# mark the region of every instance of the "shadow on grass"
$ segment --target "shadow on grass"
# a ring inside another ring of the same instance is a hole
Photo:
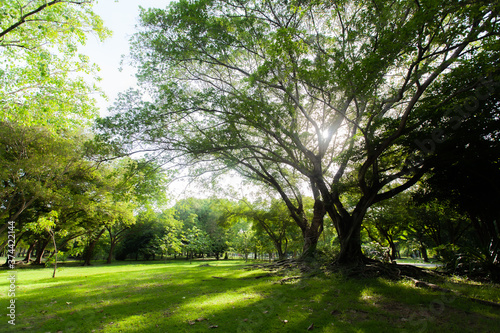
[[[98,266],[93,270],[81,269],[82,276],[62,276],[56,279],[44,278],[26,286],[19,296],[17,331],[40,332],[182,332],[205,332],[216,326],[218,332],[301,332],[309,329],[324,332],[369,332],[406,331],[410,332],[455,331],[487,332],[489,328],[498,327],[499,314],[494,312],[478,313],[486,309],[477,306],[466,311],[460,308],[470,306],[454,296],[414,288],[408,284],[392,282],[380,279],[347,280],[338,276],[305,278],[285,284],[276,283],[280,277],[254,278],[265,274],[262,270],[246,271],[239,265],[199,266],[207,262],[199,262],[191,264],[175,262],[165,264],[116,265],[112,272],[100,272]],[[461,307],[454,307],[461,302]]]

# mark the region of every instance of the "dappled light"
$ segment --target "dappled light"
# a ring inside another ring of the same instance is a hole
[[[220,330],[230,332],[240,329],[270,331],[290,331],[305,330],[313,324],[316,329],[328,332],[347,331],[384,331],[396,328],[410,330],[425,324],[429,330],[453,331],[457,322],[465,320],[472,325],[469,332],[475,332],[472,328],[482,331],[500,319],[500,314],[497,309],[471,301],[466,297],[418,288],[407,281],[391,281],[383,279],[349,279],[337,274],[304,275],[290,283],[279,282],[290,273],[282,272],[269,275],[269,271],[253,268],[242,261],[228,261],[224,265],[205,267],[192,265],[184,261],[167,263],[139,264],[131,262],[112,266],[100,265],[93,267],[66,267],[55,280],[50,277],[50,270],[26,270],[20,277],[24,282],[19,288],[18,302],[20,311],[17,327],[31,332],[97,330],[112,332],[123,330],[137,332],[147,330],[202,331],[216,325]],[[488,291],[487,298],[499,299],[498,287],[484,285],[468,287]],[[446,287],[454,284],[448,281]],[[0,287],[6,286],[2,280]]]
[[[483,0],[395,1],[211,0],[138,0],[108,1],[86,0],[3,0],[0,9],[0,297],[4,305],[0,332],[204,332],[213,330],[224,332],[491,332],[500,324],[500,209],[500,2]]]

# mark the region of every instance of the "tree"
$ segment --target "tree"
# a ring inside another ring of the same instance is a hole
[[[26,221],[36,221],[42,215],[54,210],[64,202],[69,201],[68,192],[75,175],[81,174],[81,170],[89,167],[89,163],[82,158],[82,136],[67,132],[59,136],[53,136],[46,128],[21,126],[15,123],[0,122],[0,197],[2,208],[0,215],[0,233],[4,233],[9,223],[16,223],[17,230],[21,231]],[[40,254],[51,239],[47,239],[38,243]],[[59,221],[65,220],[64,216],[60,216]],[[21,240],[21,233],[17,239]]]
[[[222,200],[214,198],[205,199],[187,198],[188,199],[179,200],[174,207],[176,219],[183,222],[184,229],[183,230],[186,238],[194,237],[193,235],[199,235],[199,239],[203,239],[204,246],[198,246],[197,249],[202,250],[208,254],[214,254],[218,260],[221,254],[227,249],[227,235],[224,229],[225,221],[225,214],[223,205],[227,203]]]
[[[498,106],[500,99],[500,71],[496,51],[500,49],[499,39],[483,44],[484,52],[463,61],[464,66],[460,66],[456,71],[449,73],[435,89],[436,95],[453,93],[456,85],[473,86],[473,89],[455,91],[454,98],[438,105],[437,111],[421,129],[419,135],[427,140],[421,140],[425,153],[432,157],[430,165],[431,169],[430,175],[425,180],[423,189],[418,198],[426,204],[436,200],[449,203],[450,210],[456,211],[456,215],[465,215],[468,219],[467,224],[476,234],[468,232],[463,236],[471,242],[466,246],[462,245],[455,250],[463,256],[467,252],[469,261],[480,261],[483,267],[492,274],[493,278],[500,279],[500,230],[498,223],[500,217],[497,206],[500,184],[500,171],[498,163],[500,156],[499,136],[500,132],[500,110]],[[428,98],[428,104],[437,102],[435,98]],[[429,132],[440,133],[433,136]]]
[[[256,233],[264,233],[272,243],[274,248],[277,252],[280,260],[284,259],[286,255],[288,246],[290,229],[294,226],[294,223],[285,204],[280,200],[274,199],[270,203],[260,202],[250,203],[245,200],[242,202],[243,206],[231,213],[238,219],[245,217],[251,224]]]
[[[110,262],[117,242],[123,239],[122,235],[135,221],[135,214],[156,209],[162,209],[166,201],[166,176],[162,169],[156,164],[127,158],[108,165],[104,164],[95,170],[99,172],[94,190],[90,194],[94,209],[90,210],[83,221],[87,224],[88,236],[88,245],[84,255],[84,265],[89,265],[92,258],[93,249],[103,234],[107,230],[110,237],[110,250],[108,254],[108,262]]]
[[[367,232],[370,238],[378,243],[382,246],[389,246],[391,250],[390,257],[391,261],[399,258],[397,244],[398,239],[404,232],[408,228],[409,222],[408,206],[410,202],[408,196],[403,196],[403,193],[397,197],[383,202],[377,205],[372,206],[368,212],[366,218],[366,223],[364,224],[364,228]]]
[[[36,233],[40,233],[47,232],[50,236],[53,243],[55,256],[54,263],[54,269],[52,277],[55,278],[57,268],[58,258],[58,250],[55,238],[55,234],[54,227],[56,226],[58,215],[56,211],[51,211],[47,217],[40,217],[36,223],[27,224],[27,228],[32,230]]]
[[[77,53],[78,45],[84,45],[88,34],[92,33],[102,41],[111,33],[103,26],[102,20],[92,12],[93,0],[39,0],[31,1],[4,0],[0,9],[0,121],[18,122],[23,125],[46,126],[52,131],[71,128],[75,129],[90,125],[90,121],[98,113],[92,95],[99,91],[94,84],[86,82],[84,78],[74,73],[95,74],[99,69],[86,57]],[[94,82],[98,79],[93,77]]]
[[[112,176],[118,178],[118,184],[111,190],[114,199],[115,205],[122,205],[126,203],[122,215],[115,223],[105,226],[110,238],[110,246],[107,263],[111,263],[114,249],[118,243],[123,240],[135,220],[130,214],[137,213],[141,211],[146,212],[153,209],[161,209],[166,202],[166,176],[162,169],[157,165],[127,158],[122,160],[116,165]]]
[[[305,243],[304,253],[314,250],[323,227],[325,211],[333,221],[341,246],[337,261],[342,264],[362,263],[361,227],[368,208],[374,204],[390,198],[413,186],[428,170],[427,160],[414,136],[441,104],[429,105],[424,102],[430,97],[445,104],[462,92],[477,86],[477,82],[451,86],[452,95],[435,89],[444,77],[467,66],[467,60],[488,53],[498,57],[498,48],[485,48],[498,34],[498,4],[485,1],[464,4],[460,1],[384,1],[339,2],[214,0],[204,1],[181,1],[172,3],[167,10],[155,9],[143,10],[141,17],[142,30],[134,39],[132,56],[139,68],[138,76],[150,101],[140,99],[146,93],[130,91],[116,103],[114,116],[101,121],[102,137],[130,149],[151,149],[161,152],[168,161],[201,164],[214,170],[231,167],[246,177],[268,184],[280,194],[295,221],[303,231]],[[315,213],[312,221],[306,220],[301,199],[305,184],[311,189]],[[345,196],[347,191],[356,201],[348,206]]]
[[[134,256],[137,261],[141,255],[146,260],[157,255],[164,255],[169,252],[175,254],[180,253],[182,249],[180,229],[182,228],[182,222],[175,220],[172,210],[166,210],[162,212],[151,211],[140,211],[137,216],[137,221],[126,234],[123,240],[117,247],[116,259],[123,260]]]

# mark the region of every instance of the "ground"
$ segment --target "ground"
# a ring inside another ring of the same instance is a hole
[[[283,274],[246,265],[243,261],[222,261],[123,262],[110,265],[100,264],[90,267],[71,266],[62,268],[53,280],[51,269],[18,269],[16,284],[16,325],[14,330],[5,316],[0,326],[0,332],[204,332],[213,331],[219,332],[389,332],[495,332],[500,325],[500,308],[479,303],[470,298],[500,303],[499,286],[454,279],[440,280],[440,286],[453,292],[416,287],[414,280],[404,279],[396,281],[379,278],[350,278],[334,273],[313,274],[291,270]],[[5,314],[10,300],[8,276],[11,272],[0,270],[0,297]]]

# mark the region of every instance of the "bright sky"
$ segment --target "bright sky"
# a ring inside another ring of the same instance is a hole
[[[90,36],[85,47],[81,48],[81,52],[89,56],[91,61],[97,64],[101,70],[98,75],[103,79],[99,84],[108,97],[108,101],[98,99],[101,115],[106,113],[108,107],[112,105],[119,92],[122,92],[135,85],[134,69],[126,66],[125,61],[122,72],[119,71],[122,55],[128,55],[129,51],[129,39],[134,34],[136,25],[138,24],[139,6],[146,8],[154,7],[161,8],[165,8],[170,1],[166,0],[98,0],[97,4],[93,7],[95,13],[99,15],[104,21],[105,26],[113,31],[113,35],[101,44],[96,37]]]
[[[101,116],[106,115],[108,107],[113,104],[118,94],[135,85],[136,81],[134,76],[135,72],[134,68],[126,66],[127,62],[124,62],[122,71],[119,70],[122,57],[129,55],[129,39],[135,32],[138,24],[139,6],[146,8],[166,8],[170,0],[99,0],[94,7],[94,12],[102,18],[106,27],[113,31],[113,36],[101,43],[96,37],[90,36],[85,47],[81,48],[81,53],[89,56],[91,61],[100,67],[99,75],[102,79],[99,85],[108,97],[108,100],[98,99]],[[173,183],[170,187],[170,191],[174,199],[191,196],[200,197],[207,197],[214,192],[204,190],[197,184],[190,184],[185,180],[180,180]],[[223,183],[228,187],[230,183],[237,188],[242,186],[240,177],[229,176]],[[241,187],[238,192],[248,192],[248,186],[244,191]]]

